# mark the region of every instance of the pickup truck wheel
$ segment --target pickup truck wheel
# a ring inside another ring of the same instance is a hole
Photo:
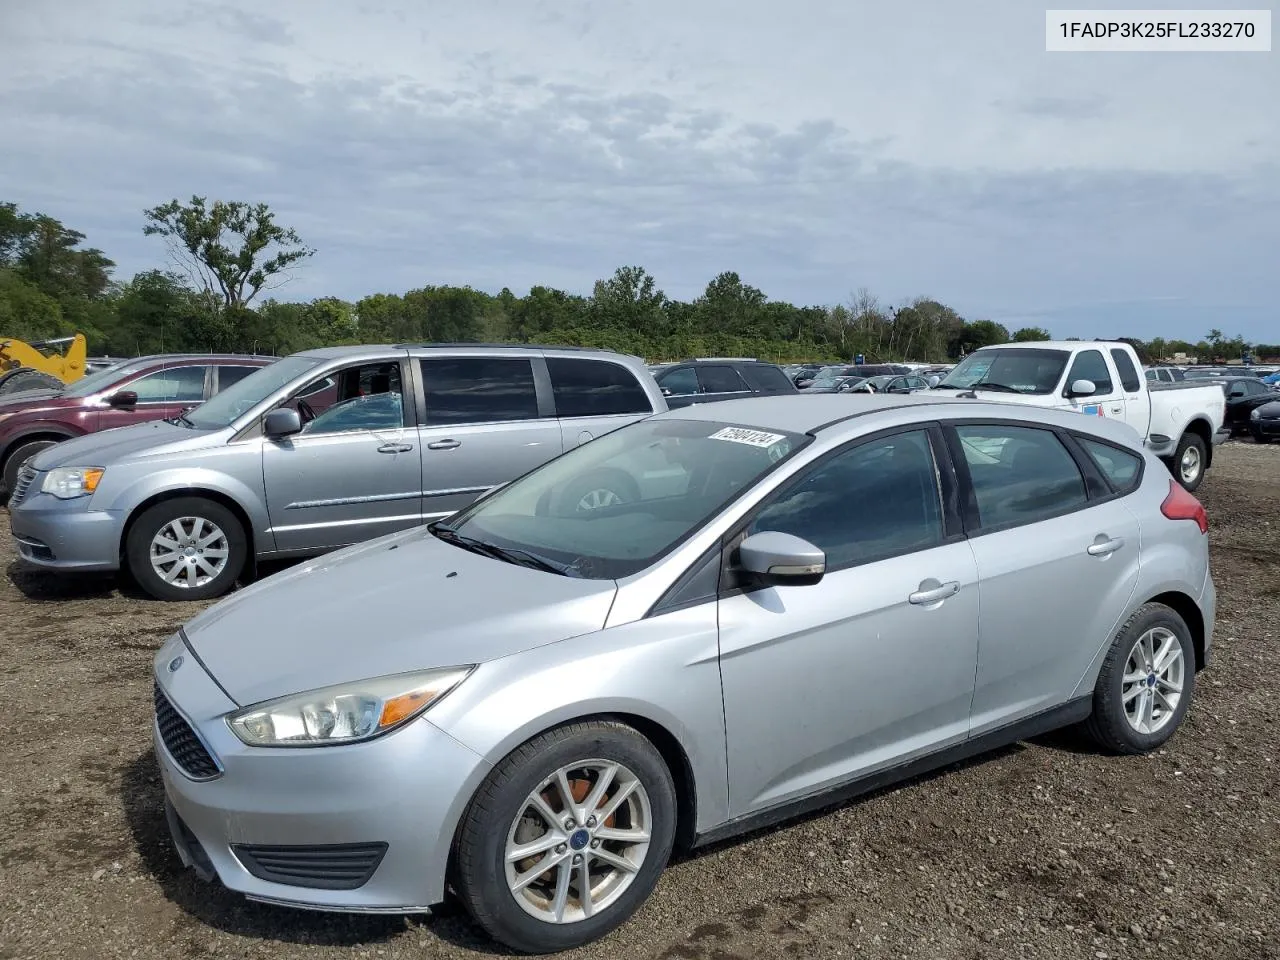
[[[5,462],[3,473],[3,482],[7,492],[12,492],[16,486],[18,475],[24,464],[40,452],[54,445],[58,441],[52,440],[39,440],[21,444],[13,450]]]
[[[146,510],[134,521],[127,536],[126,555],[129,572],[146,592],[160,600],[202,600],[220,596],[231,589],[246,563],[248,552],[248,541],[241,523],[231,511],[217,502],[197,497],[185,497],[162,502]]]
[[[1170,465],[1176,479],[1188,492],[1194,492],[1203,481],[1207,450],[1204,440],[1195,433],[1187,432],[1181,438]]]

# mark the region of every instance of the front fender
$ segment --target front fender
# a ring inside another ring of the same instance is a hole
[[[260,491],[241,479],[222,471],[199,467],[183,466],[162,469],[141,475],[118,486],[114,484],[107,490],[100,489],[92,498],[91,508],[117,512],[130,519],[149,503],[161,496],[178,493],[198,497],[203,493],[212,493],[229,499],[239,506],[248,518],[256,552],[274,548],[267,511]],[[111,468],[108,467],[104,481],[111,479]]]

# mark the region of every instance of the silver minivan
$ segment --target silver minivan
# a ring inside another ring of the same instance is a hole
[[[667,407],[643,360],[599,349],[465,345],[333,347],[295,354],[258,371],[193,410],[166,420],[79,438],[46,450],[26,465],[10,498],[11,525],[23,561],[53,571],[111,571],[125,567],[148,593],[160,599],[202,599],[224,594],[253,559],[313,555],[453,514],[492,487],[513,480],[562,452]],[[628,477],[603,474],[572,494],[583,511],[633,497]]]

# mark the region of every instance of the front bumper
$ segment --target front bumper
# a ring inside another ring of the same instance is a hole
[[[118,570],[125,517],[122,511],[88,510],[90,498],[63,500],[34,489],[17,505],[10,508],[10,527],[17,544],[20,558],[27,564],[46,569],[69,572]]]
[[[346,746],[268,749],[247,747],[236,738],[222,718],[235,707],[178,637],[165,644],[157,658],[156,683],[198,733],[221,770],[214,778],[198,781],[187,776],[166,747],[156,723],[152,733],[166,793],[166,811],[175,845],[185,865],[254,900],[308,909],[340,912],[421,913],[443,898],[449,848],[463,808],[489,767],[482,759],[423,718],[374,741]],[[336,848],[385,843],[386,848],[369,877],[353,889],[322,888],[305,879],[295,883],[273,882],[251,872],[252,863],[234,848],[245,846]],[[170,672],[167,664],[182,654],[183,664]]]
[[[1267,418],[1263,419],[1251,420],[1249,426],[1251,430],[1254,434],[1268,437],[1275,437],[1280,436],[1280,419]]]

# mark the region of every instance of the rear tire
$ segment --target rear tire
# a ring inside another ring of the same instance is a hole
[[[455,847],[456,889],[463,906],[488,934],[508,947],[527,953],[553,953],[596,941],[627,921],[650,894],[668,860],[674,841],[677,811],[675,789],[669,769],[653,744],[632,728],[618,722],[596,721],[569,724],[533,738],[498,764],[480,786],[463,817]],[[558,773],[563,773],[576,808],[565,803]],[[523,859],[511,858],[518,846],[530,849]],[[591,798],[603,779],[605,786],[597,804]],[[590,897],[582,897],[584,878]]]
[[[54,445],[59,441],[52,440],[37,440],[24,443],[20,443],[10,454],[5,462],[3,473],[3,480],[6,492],[11,493],[15,488],[18,476],[24,464],[40,452]]]
[[[1183,721],[1194,692],[1196,675],[1194,645],[1186,623],[1176,611],[1160,603],[1148,603],[1139,608],[1122,626],[1106,656],[1094,689],[1092,713],[1083,727],[1095,743],[1112,752],[1131,755],[1150,752],[1168,741]]]
[[[1169,465],[1176,480],[1189,492],[1194,492],[1203,482],[1207,457],[1207,448],[1204,440],[1196,433],[1186,432],[1181,438]]]
[[[223,595],[231,590],[249,558],[248,540],[242,524],[232,511],[217,502],[200,497],[183,497],[161,502],[145,510],[131,525],[126,540],[126,559],[129,572],[144,591],[160,600],[204,600]]]

